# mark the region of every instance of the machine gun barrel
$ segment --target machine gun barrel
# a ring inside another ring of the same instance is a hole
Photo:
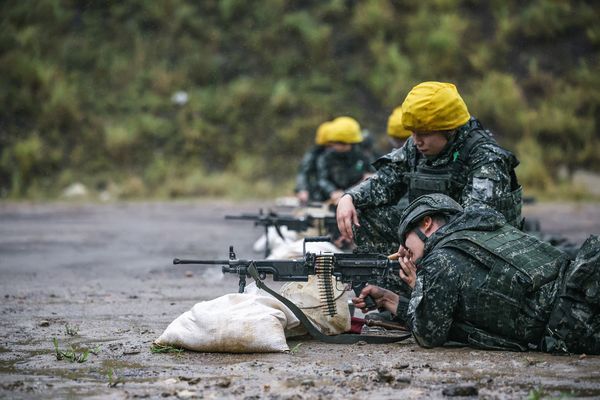
[[[186,259],[182,259],[176,258],[174,259],[173,260],[173,264],[188,264],[209,265],[214,265],[229,264],[231,260],[204,260]]]
[[[222,265],[222,273],[233,273],[239,276],[239,292],[243,293],[246,283],[246,277],[253,276],[248,272],[251,268],[256,270],[260,279],[264,279],[267,275],[271,275],[274,281],[307,281],[310,275],[315,275],[320,277],[325,304],[333,304],[333,291],[331,279],[344,283],[350,283],[357,296],[367,283],[380,285],[393,275],[398,275],[400,266],[398,261],[389,259],[383,254],[362,254],[332,253],[318,254],[304,252],[304,257],[298,259],[272,260],[243,260],[237,259],[232,247],[230,247],[230,260],[214,260],[174,259],[172,264],[193,264]],[[367,308],[374,308],[376,303],[368,296],[366,300]],[[305,242],[325,240],[329,237],[305,238]]]

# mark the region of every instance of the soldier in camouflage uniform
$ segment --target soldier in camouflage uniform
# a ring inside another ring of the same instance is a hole
[[[409,138],[412,136],[412,132],[405,129],[402,123],[402,107],[398,107],[393,110],[391,115],[389,116],[387,126],[387,134],[390,142],[395,150],[404,146]],[[406,194],[400,198],[395,206],[397,212],[401,212],[408,206],[409,202],[408,195]],[[378,161],[376,165],[379,165],[383,162]]]
[[[354,302],[357,307],[364,308],[364,297],[371,295],[378,305],[396,314],[407,323],[419,345],[426,347],[440,346],[450,341],[485,349],[522,351],[535,350],[550,352],[600,354],[600,237],[592,236],[584,243],[575,260],[571,261],[565,253],[509,225],[501,214],[484,205],[472,205],[464,209],[448,196],[440,194],[424,195],[411,203],[403,214],[398,232],[402,246],[396,255],[401,261],[401,277],[413,290],[409,300],[376,286],[367,286]]]
[[[476,203],[483,203],[501,212],[512,225],[521,227],[521,190],[514,171],[519,162],[513,154],[499,146],[488,131],[483,128],[479,121],[471,117],[464,102],[453,84],[434,82],[425,82],[414,87],[408,95],[402,105],[402,123],[404,128],[414,132],[403,147],[395,150],[375,162],[376,173],[371,178],[348,190],[340,200],[337,209],[337,219],[340,232],[346,239],[356,241],[356,252],[374,252],[390,254],[398,248],[396,229],[402,209],[396,205],[405,194],[411,200],[428,193],[445,193],[464,206]]]
[[[387,127],[387,133],[390,144],[394,148],[392,149],[397,149],[403,147],[407,140],[412,136],[412,132],[404,128],[402,121],[402,110],[401,106],[395,108],[392,113],[388,118]]]
[[[301,204],[305,204],[309,201],[324,201],[325,197],[318,185],[317,168],[317,161],[320,155],[326,150],[328,142],[327,136],[328,130],[331,125],[331,121],[326,121],[318,127],[315,138],[315,145],[304,154],[296,178],[295,194]]]
[[[358,122],[351,117],[337,117],[331,124],[328,139],[330,146],[317,160],[318,187],[334,205],[347,189],[361,181],[373,171],[369,160],[358,145],[363,139]]]

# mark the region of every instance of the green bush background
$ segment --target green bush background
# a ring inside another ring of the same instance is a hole
[[[257,197],[291,193],[296,167],[303,153],[312,143],[317,125],[338,115],[351,115],[373,134],[381,151],[387,151],[385,133],[387,117],[415,84],[429,79],[456,83],[472,114],[495,132],[500,143],[517,153],[523,163],[517,171],[527,191],[575,196],[579,192],[568,185],[569,174],[577,168],[600,172],[599,108],[600,104],[600,11],[596,1],[438,0],[332,0],[328,1],[244,0],[131,0],[125,1],[17,0],[0,4],[0,198],[56,198],[67,185],[79,180],[94,192],[108,190],[121,197],[244,196]],[[171,98],[179,90],[190,96],[186,104],[178,105]]]

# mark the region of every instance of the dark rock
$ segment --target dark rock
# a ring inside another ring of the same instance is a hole
[[[446,396],[452,397],[457,396],[478,396],[478,388],[473,385],[456,385],[454,386],[450,386],[443,389],[442,394]]]

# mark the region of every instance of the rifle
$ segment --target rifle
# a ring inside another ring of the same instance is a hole
[[[278,235],[283,239],[285,239],[281,231],[281,226],[286,226],[288,230],[299,232],[303,232],[312,227],[317,228],[319,236],[329,234],[335,237],[339,236],[339,232],[335,216],[321,216],[305,215],[301,216],[287,215],[281,215],[272,211],[264,214],[262,208],[258,214],[245,213],[238,215],[225,215],[225,219],[232,220],[241,220],[254,221],[254,226],[261,226],[264,228],[266,240],[265,253],[265,258],[269,256],[270,250],[268,232],[269,227],[274,227]]]
[[[252,276],[257,282],[265,279],[267,275],[272,275],[274,281],[308,281],[309,275],[316,275],[319,279],[319,288],[323,310],[332,316],[337,313],[335,303],[332,278],[345,284],[350,284],[357,296],[367,284],[384,285],[386,278],[392,274],[399,275],[399,261],[389,260],[384,254],[372,254],[330,253],[318,254],[306,252],[306,242],[314,242],[329,241],[330,237],[308,237],[304,239],[303,258],[287,260],[241,260],[237,258],[232,246],[229,247],[229,260],[216,260],[174,259],[172,264],[222,265],[222,273],[233,273],[239,275],[239,293],[243,293],[246,285],[246,278]],[[377,308],[374,301],[370,296],[364,300],[368,309]]]

